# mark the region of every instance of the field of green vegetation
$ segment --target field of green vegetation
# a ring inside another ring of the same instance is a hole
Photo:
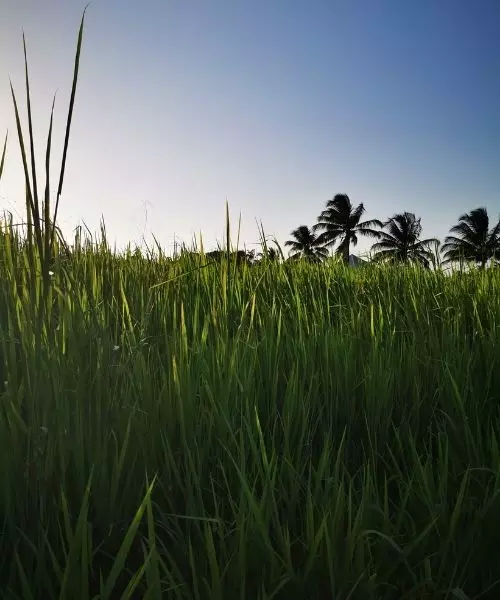
[[[30,148],[25,150],[16,106],[18,133],[26,175],[26,236],[7,219],[0,230],[0,596],[6,599],[114,600],[119,598],[191,600],[358,600],[491,599],[500,597],[500,268],[486,268],[448,273],[418,265],[370,264],[360,269],[348,268],[342,261],[270,260],[251,265],[229,252],[213,261],[202,253],[186,252],[177,257],[111,251],[103,234],[96,244],[77,238],[70,248],[59,235],[50,209],[49,184],[42,199],[27,164],[34,164],[30,115]],[[69,118],[57,202],[61,193],[70,124]],[[70,109],[72,115],[81,40],[81,28]]]
[[[49,312],[38,340],[36,307],[41,285],[32,287],[25,254],[4,234],[1,245],[0,316],[1,370],[0,460],[2,464],[0,571],[6,598],[416,598],[494,598],[499,592],[498,542],[500,538],[500,271],[494,269],[450,276],[420,268],[374,267],[360,270],[303,263],[235,267],[223,262],[200,267],[191,257],[176,261],[114,256],[103,244],[55,259],[48,294]]]

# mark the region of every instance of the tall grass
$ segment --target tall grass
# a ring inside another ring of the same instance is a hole
[[[186,252],[178,260],[130,253],[120,256],[110,250],[104,235],[92,244],[78,235],[71,248],[48,229],[27,196],[27,206],[43,243],[20,236],[10,221],[0,231],[0,379],[1,385],[0,442],[1,488],[0,580],[5,599],[171,598],[176,599],[352,599],[497,598],[500,591],[500,570],[496,553],[500,539],[500,273],[493,269],[449,276],[416,268],[368,267],[358,271],[340,265],[276,264],[237,267],[229,258],[230,232],[227,228],[227,258],[215,264]]]
[[[16,244],[13,232],[2,235],[2,255],[9,258],[0,284],[2,409],[0,439],[3,480],[0,502],[4,523],[0,544],[2,581],[13,597],[53,598],[134,597],[211,598],[413,598],[476,597],[500,578],[495,554],[500,532],[499,501],[500,277],[495,270],[452,277],[416,269],[365,269],[361,271],[301,264],[234,268],[229,264],[196,264],[189,256],[176,261],[114,255],[104,242],[55,259],[50,288],[52,320],[43,326],[44,345],[36,351],[27,287],[29,279],[27,249]],[[135,595],[118,595],[137,582]]]

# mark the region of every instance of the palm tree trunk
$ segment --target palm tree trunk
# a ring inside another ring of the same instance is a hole
[[[344,263],[348,266],[349,264],[349,239],[345,238],[342,243],[343,247],[342,251],[342,255]]]

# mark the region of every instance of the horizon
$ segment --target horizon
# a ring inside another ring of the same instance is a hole
[[[407,210],[422,219],[423,236],[444,239],[461,214],[485,205],[492,221],[500,214],[500,120],[498,113],[500,94],[500,4],[492,0],[484,0],[480,5],[447,0],[439,4],[426,0],[413,7],[387,0],[379,3],[314,2],[315,13],[306,2],[276,0],[271,6],[259,0],[250,7],[219,0],[208,6],[200,2],[143,2],[141,6],[98,0],[87,9],[74,115],[58,223],[66,237],[84,220],[91,232],[98,232],[102,216],[112,246],[151,244],[153,234],[168,253],[177,239],[188,247],[201,232],[207,251],[224,239],[226,199],[229,205],[233,243],[241,214],[240,247],[259,248],[258,222],[283,246],[295,227],[314,224],[327,201],[338,193],[347,193],[354,205],[365,204],[364,219],[386,219]],[[0,208],[18,216],[24,212],[24,180],[8,82],[10,75],[21,111],[23,134],[27,134],[23,63],[22,28],[26,36],[37,161],[42,165],[53,93],[58,89],[55,112],[51,189],[57,181],[78,29],[84,3],[60,6],[51,0],[42,8],[35,0],[7,1],[8,15],[0,14],[0,54],[9,58],[0,65],[0,139],[9,130],[6,162],[0,186]],[[363,257],[373,241],[362,238],[350,253]],[[45,182],[44,172],[37,171],[39,186]]]

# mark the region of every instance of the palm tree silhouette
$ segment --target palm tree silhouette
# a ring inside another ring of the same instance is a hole
[[[381,226],[387,230],[379,233],[380,241],[374,244],[371,249],[374,253],[374,261],[385,261],[393,263],[417,262],[428,268],[433,259],[433,255],[428,246],[432,244],[440,243],[436,238],[431,238],[423,240],[419,240],[422,231],[421,218],[417,219],[413,213],[406,212],[395,215]]]
[[[291,254],[290,258],[295,259],[304,258],[312,262],[320,262],[328,256],[328,251],[318,240],[319,238],[312,232],[308,226],[302,225],[290,233],[295,238],[285,242],[285,246],[289,246],[291,249]]]
[[[449,231],[458,235],[447,236],[442,247],[445,259],[442,264],[460,261],[474,262],[484,269],[488,260],[500,258],[500,221],[489,231],[489,218],[486,208],[478,208],[459,217],[459,223]]]
[[[378,238],[380,233],[372,229],[373,226],[383,227],[383,224],[378,220],[371,220],[359,223],[361,217],[365,211],[363,204],[359,204],[356,208],[353,207],[349,197],[345,194],[336,194],[334,198],[328,201],[325,209],[318,218],[318,223],[313,226],[313,231],[323,230],[318,237],[318,242],[326,247],[332,246],[340,237],[340,243],[335,253],[341,256],[345,263],[349,264],[350,244],[356,245],[360,234]]]

